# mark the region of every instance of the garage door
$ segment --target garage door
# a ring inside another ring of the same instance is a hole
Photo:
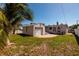
[[[42,31],[42,29],[35,29],[35,35],[41,35]]]

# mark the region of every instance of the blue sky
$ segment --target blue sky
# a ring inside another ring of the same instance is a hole
[[[34,17],[33,22],[36,23],[44,23],[46,25],[51,25],[56,24],[57,20],[59,23],[69,24],[68,25],[76,24],[76,21],[79,20],[79,4],[76,3],[76,4],[71,3],[73,4],[69,3],[71,4],[66,3],[64,4],[59,3],[61,4],[56,3],[58,4],[54,3],[48,3],[50,4],[46,3],[30,3],[29,6],[30,9],[31,7],[33,14]],[[24,21],[21,23],[26,24],[32,23],[29,21]]]

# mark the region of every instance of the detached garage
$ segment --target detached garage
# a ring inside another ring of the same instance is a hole
[[[45,25],[41,23],[35,24],[37,23],[30,23],[32,24],[28,25],[25,27],[24,28],[23,32],[28,35],[36,36],[41,35],[45,35]]]
[[[41,28],[38,27],[35,27],[34,34],[35,36],[39,35],[43,35],[43,28],[39,27]]]

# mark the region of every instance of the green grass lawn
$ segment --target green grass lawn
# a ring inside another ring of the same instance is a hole
[[[11,35],[10,37],[10,41],[16,44],[14,45],[13,45],[4,49],[0,51],[0,55],[28,55],[26,56],[31,55],[37,55],[35,56],[39,55],[37,56],[43,55],[41,56],[45,55],[49,55],[47,56],[54,55],[79,55],[79,48],[75,38],[74,35],[61,35],[56,37],[50,38],[39,38],[28,36],[22,37],[24,36],[16,35]]]

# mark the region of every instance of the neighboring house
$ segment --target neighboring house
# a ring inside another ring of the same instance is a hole
[[[19,26],[18,29],[15,30],[15,34],[22,34],[23,32],[23,26]]]
[[[68,28],[68,32],[70,33],[74,33],[74,29],[70,28]]]
[[[79,25],[76,30],[75,28],[74,30],[76,35],[79,36]]]
[[[34,36],[43,35],[45,34],[45,25],[41,23],[31,23],[31,24],[24,27],[23,30],[24,35],[25,34]]]
[[[46,28],[46,32],[54,34],[64,34],[68,33],[68,26],[65,24],[58,24],[58,23],[57,21],[57,25],[50,25],[46,26],[45,30]]]

